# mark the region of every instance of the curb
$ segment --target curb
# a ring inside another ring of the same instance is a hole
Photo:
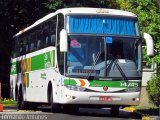
[[[3,104],[4,107],[16,107],[18,105],[14,104]]]
[[[137,117],[141,117],[142,119],[143,120],[160,120],[160,116],[150,116],[142,113],[136,110],[135,108],[131,107],[126,107],[122,109],[132,113],[132,115],[136,116]]]

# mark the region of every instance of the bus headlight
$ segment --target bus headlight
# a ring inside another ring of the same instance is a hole
[[[70,90],[77,91],[85,91],[86,89],[86,88],[78,86],[74,86],[68,85],[65,87]]]

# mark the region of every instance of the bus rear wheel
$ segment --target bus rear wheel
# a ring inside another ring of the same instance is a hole
[[[119,110],[120,106],[112,106],[110,110],[110,115],[113,116],[118,116],[119,114]]]
[[[22,92],[22,90],[20,90],[18,94],[18,100],[17,105],[19,110],[26,110],[27,109],[27,105],[25,104],[27,104],[24,100]]]

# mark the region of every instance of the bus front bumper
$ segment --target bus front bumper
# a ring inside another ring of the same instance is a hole
[[[88,104],[93,105],[91,104],[96,105],[138,105],[140,100],[140,92],[131,92],[115,93],[108,93],[92,92],[84,92],[86,91],[82,92],[69,90],[66,90],[64,94],[64,97],[62,105],[63,104]]]

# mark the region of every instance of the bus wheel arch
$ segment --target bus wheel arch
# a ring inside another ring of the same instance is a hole
[[[25,109],[26,111],[27,106],[25,101],[24,100],[23,93],[22,84],[20,84],[18,92],[18,101],[17,99],[18,103],[17,101],[18,105],[18,109],[22,110]]]
[[[47,94],[48,102],[50,105],[50,99],[51,95],[50,97],[52,89],[52,85],[51,81],[49,81],[48,85]]]
[[[18,101],[18,92],[19,94],[18,90],[18,86],[16,84],[15,89],[15,100]]]
[[[60,105],[59,104],[54,102],[53,91],[55,89],[53,89],[51,81],[50,81],[48,85],[48,94],[47,92],[48,96],[48,102],[51,107],[51,112],[55,113],[60,112]]]

